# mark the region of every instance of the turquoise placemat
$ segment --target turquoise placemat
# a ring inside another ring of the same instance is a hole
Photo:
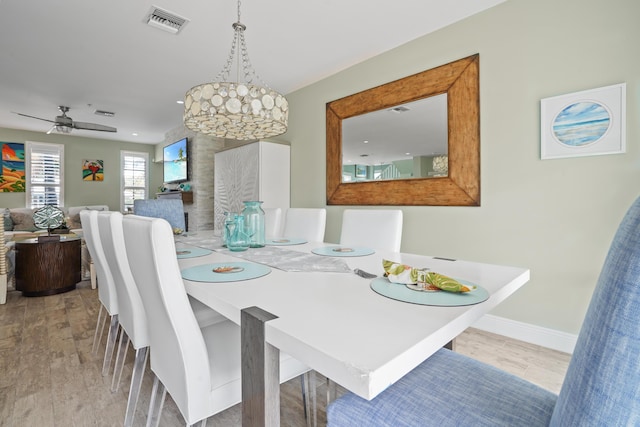
[[[405,302],[424,305],[439,306],[461,306],[477,304],[489,299],[489,293],[483,288],[472,283],[463,280],[457,279],[462,284],[476,288],[469,292],[461,293],[455,293],[443,291],[423,291],[413,290],[409,288],[404,284],[391,283],[386,277],[381,277],[373,279],[370,286],[373,290],[379,294],[392,299]]]
[[[212,252],[211,250],[202,248],[194,247],[184,247],[180,248],[176,248],[176,254],[178,259],[192,258],[197,257],[205,256],[211,254]]]
[[[228,282],[248,280],[264,276],[271,272],[270,268],[263,265],[244,262],[228,262],[224,263],[213,263],[205,264],[181,270],[182,277],[187,280],[202,282]]]
[[[275,246],[279,246],[298,245],[307,243],[307,240],[302,238],[279,238],[275,239],[266,239],[265,243],[268,245]]]
[[[327,246],[313,249],[312,253],[319,255],[325,256],[344,257],[352,257],[365,256],[370,255],[376,253],[373,249],[361,247],[339,246]]]

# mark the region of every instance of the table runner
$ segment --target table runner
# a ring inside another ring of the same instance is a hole
[[[275,247],[253,248],[243,252],[233,252],[226,249],[216,249],[216,251],[225,253],[239,258],[266,265],[285,271],[292,272],[342,272],[347,273],[352,271],[349,267],[343,260],[330,257],[319,256],[312,254],[283,248]]]
[[[292,272],[353,272],[343,260],[331,257],[321,256],[309,253],[286,249],[281,246],[267,246],[263,248],[251,248],[243,252],[234,252],[222,247],[222,239],[212,230],[210,231],[199,231],[195,233],[188,233],[176,236],[175,241],[178,242],[212,250],[250,261],[262,264],[285,271]]]
[[[207,249],[215,250],[222,247],[222,237],[212,230],[205,230],[207,231],[189,232],[180,235],[176,235],[175,238],[176,243],[183,243]]]

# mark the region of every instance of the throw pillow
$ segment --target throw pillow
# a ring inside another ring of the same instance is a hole
[[[4,231],[12,231],[14,226],[13,222],[11,218],[11,213],[9,209],[10,208],[5,208],[3,217],[4,221]]]
[[[81,222],[79,213],[68,218],[67,219],[66,224],[69,229],[78,229],[82,228]]]
[[[10,215],[14,225],[13,229],[16,231],[36,231],[40,230],[35,226],[33,219],[33,215],[25,213],[17,212],[11,212]]]

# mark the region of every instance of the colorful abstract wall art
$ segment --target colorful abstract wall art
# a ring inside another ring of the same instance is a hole
[[[25,174],[25,147],[24,143],[0,142],[2,155],[1,164],[2,162],[0,181],[0,191],[5,192],[25,192],[26,179]]]
[[[104,173],[103,168],[104,160],[83,160],[82,175],[83,181],[104,181]]]

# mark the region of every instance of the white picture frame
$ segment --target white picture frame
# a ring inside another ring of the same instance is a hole
[[[550,159],[624,153],[626,149],[626,83],[614,85],[541,99],[541,159]]]

